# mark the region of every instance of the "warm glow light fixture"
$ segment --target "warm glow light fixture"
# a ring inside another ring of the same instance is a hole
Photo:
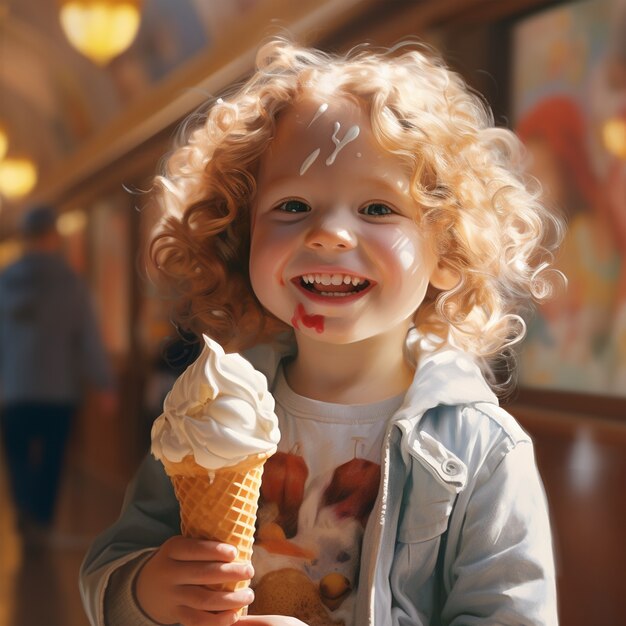
[[[0,160],[3,159],[7,152],[9,140],[8,139],[8,135],[4,127],[0,123]]]
[[[0,194],[9,199],[16,199],[27,195],[34,187],[37,181],[37,169],[34,163],[28,158],[6,158],[0,161]]]
[[[621,159],[626,160],[626,118],[613,117],[605,121],[602,130],[602,137],[604,146],[607,151]]]
[[[70,236],[85,229],[87,222],[87,217],[84,211],[78,209],[71,211],[62,213],[57,220],[57,227],[60,234],[64,236]]]
[[[132,43],[138,31],[140,25],[142,0],[58,0],[60,7],[60,19],[62,27],[70,43],[79,51],[87,57],[100,65],[104,65],[128,48]]]

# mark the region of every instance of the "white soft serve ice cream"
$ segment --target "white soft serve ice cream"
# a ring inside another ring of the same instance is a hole
[[[189,455],[193,455],[197,464],[211,471],[235,465],[252,455],[263,453],[271,454],[275,452],[280,436],[277,418],[274,412],[274,399],[268,390],[266,378],[239,354],[226,354],[220,345],[205,335],[204,340],[206,345],[198,359],[178,378],[165,400],[163,413],[155,422],[152,429],[152,453],[158,459],[179,462]]]

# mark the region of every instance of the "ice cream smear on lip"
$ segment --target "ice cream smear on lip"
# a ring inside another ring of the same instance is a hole
[[[239,354],[226,354],[220,345],[205,335],[205,346],[200,356],[176,381],[165,400],[163,413],[155,422],[152,429],[152,454],[159,460],[177,463],[192,454],[196,463],[211,472],[236,465],[253,455],[274,453],[280,438],[274,400],[268,389],[266,377]]]

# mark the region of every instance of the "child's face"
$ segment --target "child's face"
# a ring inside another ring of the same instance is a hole
[[[381,149],[375,141],[368,118],[359,105],[347,99],[331,96],[326,99],[307,98],[286,111],[278,124],[276,137],[261,161],[256,199],[252,215],[250,274],[253,288],[261,303],[278,318],[311,337],[334,343],[350,343],[376,336],[408,323],[423,299],[437,260],[427,241],[422,227],[415,221],[418,209],[408,192],[409,178],[399,158]]]

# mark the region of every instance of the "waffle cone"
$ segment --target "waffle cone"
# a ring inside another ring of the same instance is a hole
[[[270,455],[260,454],[251,456],[237,465],[210,472],[205,468],[197,464],[192,456],[187,456],[179,463],[164,462],[165,469],[173,484],[176,496],[180,505],[181,525],[181,533],[187,537],[225,542],[236,547],[238,552],[237,561],[251,561],[257,509],[264,463]],[[213,590],[232,591],[248,587],[249,580],[210,586]]]

